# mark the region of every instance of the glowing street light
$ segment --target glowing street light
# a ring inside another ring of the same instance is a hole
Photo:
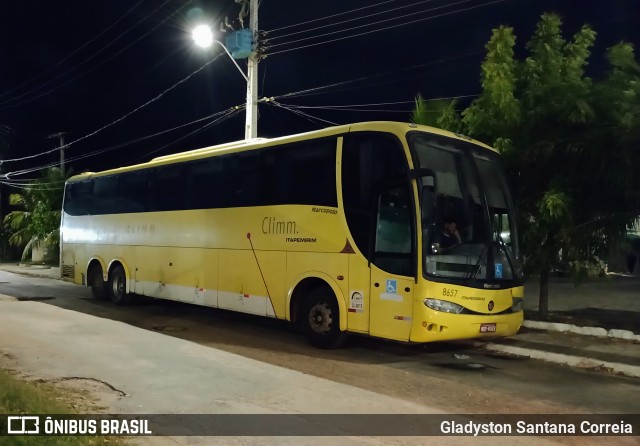
[[[214,40],[213,33],[211,29],[208,25],[200,25],[193,29],[192,33],[192,37],[196,44],[197,45],[203,48],[207,48],[211,46]]]
[[[224,50],[247,82],[246,120],[245,127],[245,139],[250,140],[257,137],[257,93],[258,65],[259,59],[255,54],[253,38],[258,28],[258,0],[244,0],[249,2],[249,6],[250,26],[248,30],[242,29],[237,33],[245,33],[240,41],[245,45],[248,40],[249,52],[240,57],[236,51],[235,55],[240,58],[247,58],[247,74],[244,73],[229,50],[223,43],[216,39],[210,26],[206,25],[200,25],[193,29],[192,33],[192,37],[197,46],[208,48],[214,43],[219,44]],[[241,45],[241,49],[247,50],[244,45]],[[249,39],[245,38],[248,32]]]
[[[248,77],[242,70],[225,45],[214,37],[213,33],[209,25],[200,25],[193,29],[192,33],[192,37],[195,43],[199,46],[203,48],[209,48],[214,42],[221,46],[237,68],[245,80],[248,81]]]

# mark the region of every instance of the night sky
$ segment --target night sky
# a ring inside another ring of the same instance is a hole
[[[244,138],[244,111],[226,115],[229,108],[245,104],[246,82],[225,54],[185,80],[222,51],[217,45],[205,51],[194,46],[189,33],[194,25],[207,22],[218,27],[225,17],[235,22],[239,8],[233,0],[22,0],[18,1],[0,0],[0,137],[10,143],[2,158],[11,159],[36,154],[56,147],[57,141],[46,137],[61,130],[67,132],[67,160],[103,151],[69,163],[74,171],[99,170],[144,161],[162,155]],[[327,127],[327,121],[339,124],[370,120],[408,121],[415,96],[420,93],[426,98],[464,96],[460,103],[465,106],[479,90],[480,65],[491,30],[502,24],[515,27],[520,55],[542,12],[558,12],[563,18],[566,38],[576,32],[582,24],[589,23],[598,34],[588,73],[595,78],[604,76],[606,48],[624,39],[640,47],[640,2],[636,0],[467,0],[341,0],[303,1],[261,0],[258,28],[268,32],[269,56],[260,63],[259,97],[275,97],[311,89],[306,93],[277,98],[283,106],[317,107],[296,109],[311,116],[303,116],[273,105],[261,104],[258,135],[266,138]],[[2,167],[4,173],[56,162],[57,152],[18,162],[5,162]],[[325,106],[348,106],[343,110],[329,109]],[[161,98],[141,107],[170,88]],[[19,178],[33,178],[37,172]]]

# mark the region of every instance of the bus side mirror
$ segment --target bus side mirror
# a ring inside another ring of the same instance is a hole
[[[422,179],[423,186],[426,186],[431,187],[435,189],[435,176],[431,175],[426,175],[428,176],[423,176]]]

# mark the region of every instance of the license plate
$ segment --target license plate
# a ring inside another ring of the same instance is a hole
[[[496,323],[483,323],[485,324],[480,324],[480,333],[495,333],[496,331]]]

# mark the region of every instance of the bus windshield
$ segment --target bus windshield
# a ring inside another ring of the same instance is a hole
[[[474,144],[446,137],[422,133],[413,133],[409,138],[415,165],[421,175],[419,179],[423,241],[423,270],[425,275],[434,278],[457,279],[464,282],[480,281],[489,286],[496,286],[522,278],[522,274],[513,202],[504,170],[497,154]]]

